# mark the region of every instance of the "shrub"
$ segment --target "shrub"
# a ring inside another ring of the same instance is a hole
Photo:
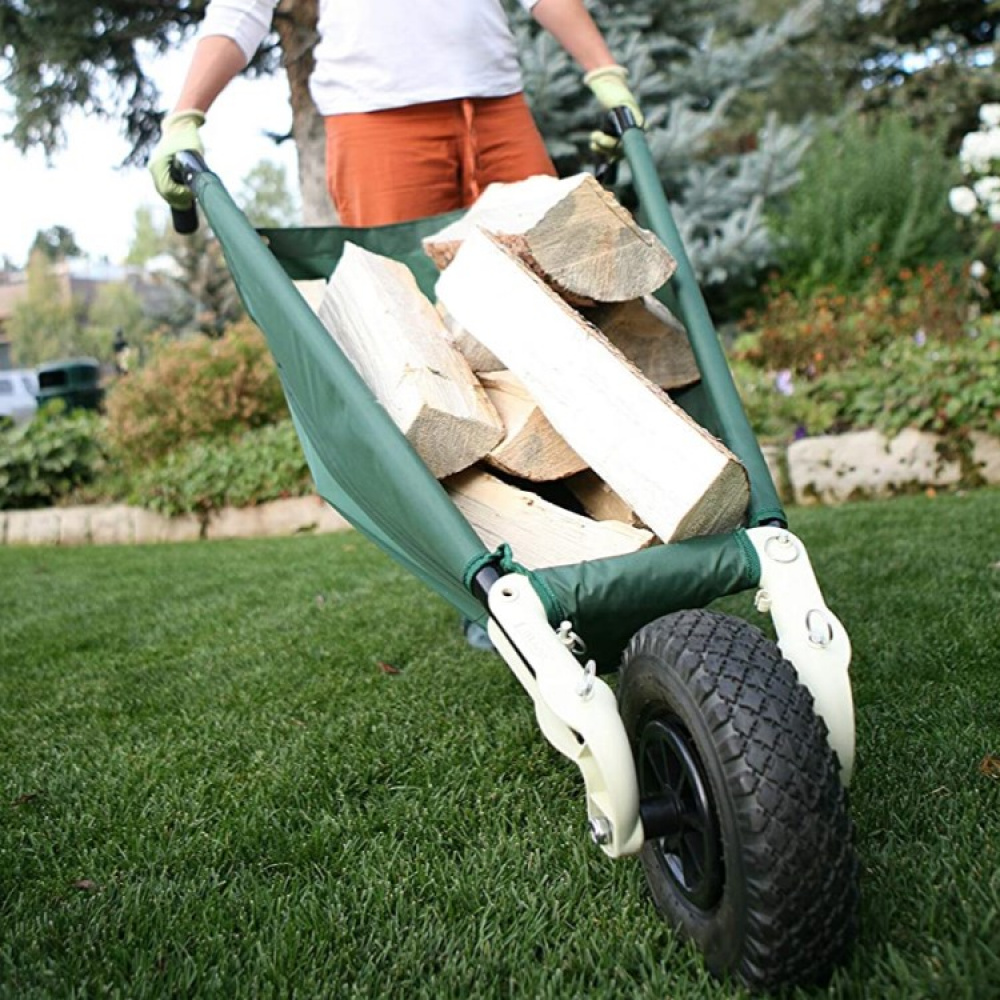
[[[915,129],[901,117],[887,116],[877,124],[855,119],[820,136],[803,161],[802,178],[790,196],[786,213],[773,221],[780,245],[780,266],[788,286],[807,292],[831,285],[846,293],[865,285],[874,269],[888,276],[930,261],[958,257],[961,241],[949,208],[948,193],[958,170],[937,142]]]
[[[946,266],[941,262],[903,270],[896,275],[895,288],[876,274],[855,294],[847,294],[829,287],[803,299],[773,283],[764,309],[747,313],[741,328],[755,334],[737,343],[733,356],[770,370],[786,369],[809,376],[862,362],[870,352],[879,352],[896,341],[922,335],[949,344],[964,337],[969,304]]]
[[[238,435],[249,429],[275,423],[289,416],[277,372],[262,334],[248,321],[232,326],[224,337],[214,340],[200,336],[164,344],[141,371],[119,380],[108,395],[106,403],[110,444],[126,464],[133,466],[159,459],[184,443]]]
[[[959,159],[959,163],[964,184],[951,190],[949,197],[951,209],[959,216],[963,228],[971,238],[980,274],[974,277],[979,283],[983,298],[991,299],[994,309],[1000,302],[1000,104],[984,104],[980,110],[980,128],[963,136]]]
[[[1000,332],[992,336],[982,335],[947,344],[914,340],[895,342],[872,366],[830,373],[823,381],[809,388],[809,395],[821,394],[836,407],[830,430],[876,427],[892,435],[908,427],[938,433],[954,440],[966,438],[970,429],[1000,435]]]
[[[247,432],[238,438],[190,442],[169,454],[164,460],[139,472],[133,480],[132,501],[165,514],[174,515],[191,513],[204,514],[229,506],[244,507],[284,497],[305,495],[314,492],[311,476],[292,422],[288,419],[278,424]]]
[[[77,488],[96,479],[107,459],[101,441],[102,418],[94,412],[81,410],[66,411],[60,400],[46,405],[29,423],[14,427],[0,427],[0,509],[12,509],[50,506],[67,497]]]
[[[810,379],[787,372],[766,372],[742,360],[733,362],[733,375],[753,428],[762,439],[787,439],[798,436],[877,428],[892,436],[907,427],[937,433],[960,445],[973,429],[1000,436],[1000,325],[994,324],[950,342],[917,336],[896,340],[880,352],[867,353],[861,361],[841,370],[825,371]]]

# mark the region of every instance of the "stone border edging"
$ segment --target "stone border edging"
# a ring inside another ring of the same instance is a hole
[[[217,539],[290,536],[299,533],[328,533],[351,530],[350,524],[317,495],[268,502],[250,508],[227,508],[203,519],[193,515],[170,518],[145,509],[120,504],[5,511],[0,511],[0,543],[16,545],[60,545],[152,543]],[[915,488],[959,486],[970,470],[959,461],[944,454],[939,436],[907,429],[891,440],[874,429],[840,435],[805,438],[785,446],[765,445],[763,451],[783,502],[803,505],[840,503],[851,499],[886,497]],[[972,467],[987,485],[1000,485],[1000,439],[976,432],[972,433]]]
[[[1000,439],[978,432],[971,432],[971,460],[965,464],[948,452],[940,436],[907,428],[891,440],[877,430],[865,430],[845,434],[803,438],[784,447],[764,447],[765,457],[784,501],[800,505],[841,503],[853,499],[886,497],[917,488],[943,488],[959,486],[973,471],[985,485],[1000,485]]]
[[[274,501],[248,508],[227,508],[203,519],[193,515],[169,517],[142,508],[125,505],[94,505],[33,510],[0,511],[0,538],[4,544],[37,545],[134,544],[221,539],[288,536],[300,533],[329,533],[351,529],[349,523],[317,495]]]

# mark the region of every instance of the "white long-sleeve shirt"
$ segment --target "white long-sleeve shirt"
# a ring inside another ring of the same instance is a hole
[[[449,99],[508,96],[523,88],[514,40],[500,0],[319,0],[318,41],[309,89],[321,115],[374,111]],[[268,32],[278,0],[210,0],[199,36],[224,35],[238,43],[249,62]],[[529,11],[539,0],[518,0]]]

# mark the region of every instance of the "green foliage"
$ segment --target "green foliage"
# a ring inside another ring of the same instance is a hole
[[[71,297],[68,282],[64,282],[56,272],[52,262],[46,254],[36,250],[31,255],[27,269],[27,293],[14,305],[9,322],[5,326],[5,332],[10,339],[15,360],[20,366],[33,366],[42,362],[83,352],[79,308]]]
[[[114,357],[113,345],[119,332],[125,337],[134,357],[136,352],[148,350],[152,345],[153,323],[146,313],[138,295],[130,285],[124,282],[114,282],[100,285],[89,310],[88,321],[84,331],[85,353],[105,361],[112,361]]]
[[[892,435],[908,427],[938,433],[954,440],[964,438],[970,430],[980,430],[995,436],[1000,435],[1000,329],[991,336],[982,335],[951,343],[923,343],[901,340],[888,347],[877,364],[831,373],[807,392],[814,397],[819,394],[836,405],[831,429],[876,427]]]
[[[140,205],[135,211],[133,235],[125,261],[128,265],[143,266],[151,259],[167,250],[166,231],[163,225],[158,223],[150,205]]]
[[[785,443],[798,436],[822,434],[833,425],[836,412],[836,405],[820,393],[814,394],[809,390],[814,383],[807,383],[804,388],[796,381],[789,381],[786,375],[762,369],[744,360],[733,360],[730,364],[733,378],[751,426],[759,441]]]
[[[36,251],[44,255],[53,262],[70,257],[78,257],[83,253],[78,244],[72,231],[61,225],[56,225],[44,230],[39,230],[29,250],[29,259]]]
[[[299,214],[295,198],[289,188],[284,167],[269,160],[262,160],[248,172],[237,195],[236,200],[251,223],[258,227],[280,227],[293,225]]]
[[[773,261],[773,248],[766,222],[765,207],[795,184],[799,163],[812,133],[809,123],[787,121],[751,105],[752,98],[767,94],[790,59],[817,25],[815,4],[787,4],[779,17],[747,18],[745,5],[646,2],[627,5],[600,2],[590,5],[619,61],[629,69],[632,86],[646,115],[648,143],[700,283],[710,291],[714,306],[723,307],[731,289],[742,291]],[[526,89],[541,130],[561,172],[568,173],[588,166],[592,158],[587,147],[590,133],[602,120],[602,113],[580,79],[579,69],[558,44],[523,13],[517,22]],[[626,203],[631,196],[627,164],[620,167],[619,194]]]
[[[755,335],[739,344],[735,357],[772,370],[787,369],[808,377],[862,362],[891,343],[923,334],[948,343],[964,337],[969,310],[963,290],[954,280],[948,268],[942,263],[899,271],[891,285],[875,271],[853,295],[831,287],[802,298],[775,281],[766,286],[764,307],[747,312],[742,327]]]
[[[938,133],[943,125],[950,130],[972,123],[979,102],[1000,98],[991,46],[996,42],[1000,11],[995,0],[882,0],[877,4],[855,5],[850,39],[857,49],[858,78],[863,85],[862,94],[865,108],[896,107],[911,115],[913,121],[926,121]]]
[[[58,997],[397,998],[408,1000],[467,998],[753,1000],[747,990],[709,978],[693,947],[682,944],[655,913],[637,859],[608,860],[586,838],[580,772],[544,742],[525,692],[499,660],[466,647],[453,610],[355,531],[336,535],[151,546],[0,547],[5,642],[0,645],[0,860],[4,889],[0,993],[25,1000]],[[974,490],[960,496],[917,497],[790,511],[794,531],[804,539],[824,593],[852,637],[858,747],[850,800],[863,872],[861,921],[855,955],[829,987],[788,992],[789,1000],[988,1000],[1000,986],[1000,875],[997,681],[1000,490]],[[762,622],[743,595],[725,602],[724,610]]]
[[[168,515],[195,513],[203,515],[227,507],[245,507],[285,497],[306,495],[314,492],[311,476],[292,422],[287,420],[278,424],[253,430],[233,440],[227,439],[189,442],[173,451],[160,463],[140,469],[133,481],[130,498],[133,502]]]
[[[46,405],[31,422],[15,427],[0,427],[0,509],[19,509],[51,506],[68,496],[76,489],[95,480],[105,465],[105,455],[100,440],[102,418],[94,412],[81,410],[66,412],[61,402]]]
[[[183,236],[171,231],[167,236],[167,251],[177,264],[178,274],[171,279],[184,297],[185,305],[171,321],[172,330],[186,332],[195,330],[213,339],[222,336],[229,327],[245,318],[245,311],[218,240],[207,226],[201,226],[194,234]]]
[[[847,364],[808,374],[765,368],[749,360],[759,347],[737,344],[737,356],[732,365],[735,380],[752,426],[762,439],[787,440],[794,437],[876,428],[892,436],[907,427],[939,434],[960,447],[972,430],[1000,436],[1000,323],[986,323],[951,341],[923,334],[922,330],[909,337],[899,337]]]
[[[64,144],[63,118],[72,110],[85,107],[88,114],[122,120],[128,140],[133,144],[132,162],[137,162],[158,133],[161,110],[157,88],[142,66],[140,47],[144,41],[160,53],[173,45],[201,20],[207,0],[189,0],[167,4],[154,0],[90,4],[75,0],[33,0],[29,3],[3,3],[0,8],[0,77],[14,104],[14,124],[9,136],[20,151],[39,146],[49,155]]]
[[[786,282],[801,293],[832,284],[844,292],[855,291],[867,282],[874,271],[889,275],[959,253],[958,233],[948,206],[948,192],[958,168],[936,143],[897,116],[889,116],[876,123],[861,119],[849,120],[820,136],[803,161],[803,178],[789,198],[787,211],[774,219],[781,242],[780,265]]]
[[[274,423],[287,417],[287,409],[276,368],[262,334],[247,320],[216,340],[198,336],[163,344],[143,369],[117,382],[106,398],[111,446],[127,467],[135,467],[160,458],[186,442],[239,435],[245,430]]]

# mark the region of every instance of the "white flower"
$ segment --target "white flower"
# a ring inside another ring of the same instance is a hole
[[[978,200],[988,206],[1000,200],[1000,177],[992,176],[987,176],[977,181],[973,184],[973,188]]]
[[[970,216],[975,212],[979,204],[975,193],[971,188],[964,186],[952,188],[949,193],[949,203],[953,211],[957,214],[963,216]]]
[[[981,106],[979,115],[982,125],[989,129],[1000,127],[1000,103],[989,103]]]
[[[987,208],[987,213],[991,222],[995,224],[1000,224],[1000,202],[994,201],[989,204]]]
[[[987,274],[987,268],[983,261],[979,260],[974,260],[970,266],[970,274],[971,278],[977,281],[981,281]]]
[[[959,159],[963,169],[984,173],[989,173],[993,160],[1000,160],[1000,131],[993,132],[975,132],[967,134],[962,141],[959,155]]]

